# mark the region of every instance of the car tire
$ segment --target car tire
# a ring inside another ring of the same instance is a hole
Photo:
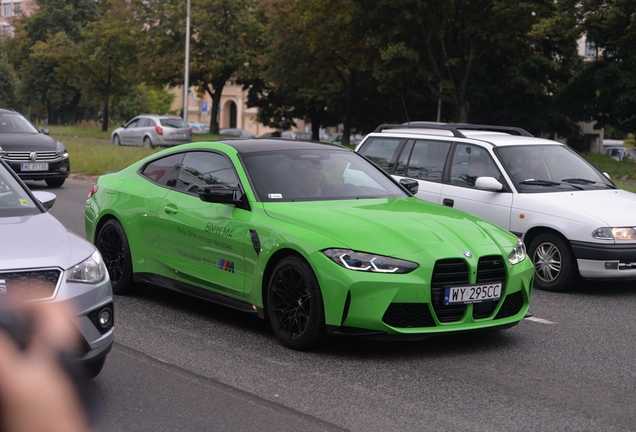
[[[102,256],[110,276],[113,293],[119,295],[136,294],[139,290],[135,288],[133,277],[131,253],[127,237],[123,228],[117,220],[111,219],[106,222],[99,230],[95,243]]]
[[[545,291],[562,292],[568,291],[572,289],[578,278],[578,270],[573,252],[566,240],[562,237],[554,233],[544,233],[539,235],[531,241],[528,249],[529,255],[535,268],[535,272],[534,287]]]
[[[103,357],[85,362],[84,366],[85,374],[86,378],[92,379],[98,376],[102,369],[105,363],[106,357]]]
[[[61,187],[65,182],[65,178],[55,178],[53,179],[46,179],[45,181],[48,187]]]
[[[326,338],[323,300],[317,279],[312,269],[304,259],[296,256],[289,256],[284,258],[275,266],[267,288],[267,315],[272,328],[282,345],[295,350],[306,350],[321,347]]]
[[[117,135],[114,135],[113,140],[113,145],[121,146],[122,145],[120,139],[121,138]]]
[[[143,146],[149,148],[155,148],[155,147],[150,137],[146,136],[143,140]]]

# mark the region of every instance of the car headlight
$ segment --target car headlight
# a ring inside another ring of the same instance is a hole
[[[91,283],[93,284],[101,282],[106,277],[106,269],[103,260],[99,251],[95,251],[90,257],[81,263],[76,265],[70,269],[69,268],[67,279],[68,281],[86,283]]]
[[[366,253],[345,249],[329,249],[322,252],[336,263],[350,270],[359,271],[363,271],[381,273],[409,273],[418,267],[418,264],[411,262],[394,258],[373,254]]]
[[[68,157],[68,153],[67,150],[62,143],[58,142],[57,143],[56,155],[59,157]]]
[[[525,245],[520,238],[517,243],[513,250],[509,253],[508,259],[511,265],[514,265],[524,260],[527,257]]]
[[[592,234],[592,237],[596,239],[607,240],[636,240],[636,228],[632,227],[616,227],[612,228],[608,227],[597,228]]]

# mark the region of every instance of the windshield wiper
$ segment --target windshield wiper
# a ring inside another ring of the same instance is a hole
[[[582,178],[568,178],[560,180],[567,183],[586,184],[600,184],[612,189],[616,189],[616,187],[605,183]]]
[[[546,180],[531,179],[527,179],[521,182],[520,183],[520,184],[531,185],[544,186],[548,187],[549,186],[560,186],[564,183]],[[580,187],[570,183],[568,183],[568,186],[570,186],[580,190],[584,189]]]

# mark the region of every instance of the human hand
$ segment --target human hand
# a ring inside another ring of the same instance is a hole
[[[69,319],[71,315],[61,304],[17,303],[10,306],[10,310],[33,319],[33,331],[25,349],[21,350],[5,331],[0,331],[0,423],[3,432],[84,432],[89,430],[88,422],[76,387],[60,364],[60,354],[70,349],[78,338],[77,329]]]

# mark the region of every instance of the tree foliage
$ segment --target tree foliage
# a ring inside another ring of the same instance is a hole
[[[574,118],[581,121],[595,121],[597,128],[610,126],[621,132],[636,132],[636,56],[636,5],[633,0],[585,0],[577,3],[576,8],[578,23],[576,28],[583,37],[596,48],[597,56],[590,61],[586,62],[580,73],[574,76],[559,100],[561,109],[567,112]]]

